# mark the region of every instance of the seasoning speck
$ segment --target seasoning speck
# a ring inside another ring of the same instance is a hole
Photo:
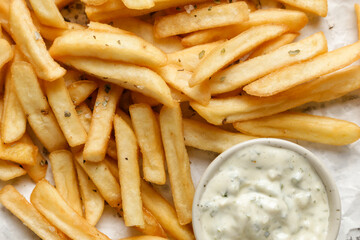
[[[107,93],[109,93],[111,89],[111,85],[110,84],[106,84],[104,87],[104,91]]]
[[[225,54],[226,51],[224,47],[221,51],[221,54]]]
[[[65,117],[70,117],[71,115],[72,114],[68,111],[65,111],[64,114]]]
[[[202,50],[199,54],[199,59],[202,59],[203,58],[205,54],[205,50]]]
[[[300,50],[298,49],[296,50],[291,50],[287,53],[291,56],[295,56],[300,53]]]

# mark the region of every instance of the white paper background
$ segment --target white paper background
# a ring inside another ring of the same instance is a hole
[[[339,147],[316,144],[300,141],[296,142],[312,151],[323,160],[325,164],[330,170],[336,181],[341,196],[342,206],[342,223],[338,239],[341,240],[348,240],[357,239],[360,235],[355,228],[360,228],[360,176],[360,141],[348,146]],[[310,23],[303,31],[299,39],[307,36],[318,31],[323,31],[328,39],[329,51],[357,41],[357,37],[356,20],[354,10],[354,3],[360,3],[360,1],[350,0],[329,0],[329,10],[328,17],[324,18],[309,15]],[[301,110],[324,116],[334,117],[350,121],[360,125],[360,90],[352,93],[338,100],[320,104],[310,104],[300,107]],[[14,240],[18,239],[26,240],[39,239],[29,230],[14,216],[1,206],[0,209],[0,239]],[[115,239],[139,233],[124,227],[122,220],[110,207],[106,206],[103,216],[97,226],[99,230],[105,233],[112,239]],[[216,155],[215,154],[194,149],[189,149],[189,154],[191,161],[192,172],[194,183],[197,184],[202,174],[206,167]],[[23,177],[16,180],[5,183],[0,181],[0,189],[6,184],[13,184],[28,200],[34,185],[28,177]],[[159,187],[162,192],[169,194],[169,186]],[[52,183],[50,167],[47,177]],[[353,231],[349,234],[351,228]]]

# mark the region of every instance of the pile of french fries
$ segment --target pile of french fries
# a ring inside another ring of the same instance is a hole
[[[145,235],[127,239],[149,240],[174,239],[195,239],[191,226],[194,189],[186,146],[219,153],[238,143],[259,137],[290,138],[335,145],[351,144],[360,138],[360,127],[351,122],[320,116],[288,111],[305,103],[329,101],[360,88],[360,65],[337,71],[360,59],[360,42],[328,52],[327,41],[323,33],[319,32],[293,43],[308,21],[307,12],[324,17],[327,13],[327,1],[289,0],[240,1],[206,0],[83,0],[75,3],[71,0],[30,0],[29,5],[23,0],[0,0],[0,116],[1,122],[0,153],[0,181],[7,181],[27,174],[36,184],[29,202],[10,184],[0,190],[0,202],[42,239],[110,239],[95,227],[103,212],[105,201],[123,217],[126,226],[136,228]],[[66,21],[59,11],[70,4],[84,4],[89,22],[86,26]],[[168,175],[173,202],[168,202],[152,186],[166,184]],[[56,187],[45,180],[47,168],[50,163]],[[43,145],[41,149],[32,142],[35,138]],[[360,6],[355,7],[359,17]],[[263,9],[265,3],[272,8]]]

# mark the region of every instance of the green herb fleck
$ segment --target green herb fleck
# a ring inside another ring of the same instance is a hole
[[[221,54],[225,54],[226,51],[224,47],[221,51]]]
[[[42,159],[40,163],[41,166],[47,165],[48,164],[47,160],[43,159]]]
[[[300,53],[300,50],[298,49],[296,50],[291,50],[287,53],[291,56],[295,56]]]
[[[223,76],[220,78],[220,82],[224,82],[226,78],[226,76]]]
[[[202,59],[203,58],[205,54],[205,50],[202,50],[199,54],[199,59]]]
[[[212,10],[212,6],[211,5],[208,9],[208,11],[211,11]]]
[[[64,114],[65,117],[70,117],[71,115],[72,114],[68,111],[65,111]]]

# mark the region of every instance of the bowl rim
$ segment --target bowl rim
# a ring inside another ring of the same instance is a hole
[[[207,184],[217,171],[220,166],[231,156],[238,151],[249,146],[260,144],[282,148],[291,150],[298,153],[307,159],[310,164],[321,179],[325,187],[328,199],[329,209],[329,215],[328,232],[326,240],[336,240],[339,230],[341,222],[341,202],[339,192],[334,179],[325,165],[317,156],[307,149],[295,143],[281,139],[271,138],[259,138],[257,139],[249,140],[235,145],[225,151],[216,157],[210,164],[202,175],[196,188],[192,208],[192,223],[195,236],[196,239],[203,239],[203,233],[200,221],[200,213],[198,205],[200,198],[204,192]]]

